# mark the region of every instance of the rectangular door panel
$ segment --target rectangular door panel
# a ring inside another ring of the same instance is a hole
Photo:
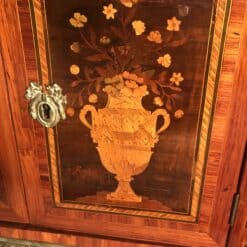
[[[206,154],[208,131],[211,117],[213,101],[217,86],[216,75],[220,67],[208,76],[207,71],[221,58],[220,50],[211,54],[212,38],[214,26],[211,22],[217,10],[211,0],[200,4],[193,2],[187,5],[143,1],[130,4],[118,0],[109,4],[102,2],[86,2],[76,1],[72,4],[67,1],[47,1],[36,3],[31,2],[31,10],[33,14],[33,29],[37,31],[35,38],[41,79],[44,83],[55,82],[63,89],[68,98],[67,119],[61,122],[56,129],[47,131],[49,147],[53,155],[50,160],[52,176],[56,178],[52,181],[55,201],[60,206],[136,215],[138,209],[138,215],[195,221],[197,216]],[[224,41],[223,32],[228,16],[222,15],[224,21],[220,31],[222,40],[216,44],[221,47]],[[92,124],[85,116],[91,111]],[[208,84],[213,88],[214,92],[206,90]],[[214,56],[218,59],[210,62],[210,56]],[[203,121],[208,121],[202,129]]]
[[[24,110],[26,128],[21,135],[30,137],[30,143],[24,143],[17,134],[17,143],[34,154],[29,160],[29,164],[33,169],[29,170],[27,162],[22,163],[25,176],[25,185],[28,189],[28,180],[32,179],[34,186],[27,192],[28,200],[36,202],[29,207],[33,224],[92,234],[179,244],[197,245],[203,242],[209,246],[224,245],[227,229],[217,242],[212,238],[210,222],[214,213],[214,200],[222,190],[216,190],[217,181],[221,176],[224,165],[220,163],[227,131],[227,119],[230,113],[228,106],[231,102],[232,88],[243,27],[243,19],[245,3],[225,0],[213,1],[168,1],[64,1],[19,0],[18,4],[25,58],[26,80],[14,88],[22,97],[30,81],[34,82],[29,89],[31,103],[35,106],[34,98],[40,100],[39,96],[44,88],[51,99],[60,99],[59,117],[65,119],[45,130],[40,124],[49,125],[53,119],[53,108],[47,102],[37,115],[40,123],[27,117],[28,109]],[[63,99],[62,95],[67,95],[67,106],[63,109]],[[28,104],[26,100],[20,97],[20,105]],[[235,177],[231,184],[236,184]],[[54,89],[55,82],[58,87]]]
[[[8,72],[6,68],[7,67],[5,57],[2,53],[0,56],[0,79],[1,77],[0,90],[1,94],[0,101],[0,137],[0,204],[0,221],[22,222],[24,223],[28,222],[28,217],[23,184],[22,177],[16,143],[15,138],[15,134],[12,121],[11,114],[11,109],[9,104],[8,95],[8,90],[6,85]],[[1,45],[2,51],[6,47],[5,40],[1,38]]]

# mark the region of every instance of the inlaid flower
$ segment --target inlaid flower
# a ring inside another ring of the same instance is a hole
[[[170,54],[166,54],[162,56],[157,59],[158,64],[159,64],[166,68],[170,67],[171,63],[171,58]]]
[[[132,26],[134,30],[136,35],[140,35],[145,32],[146,26],[145,28],[145,23],[143,21],[139,20],[136,20],[132,22]]]
[[[173,72],[172,77],[171,76],[170,81],[174,83],[178,86],[180,86],[180,82],[184,81],[184,79],[179,71],[179,73],[177,73]]]
[[[137,80],[137,82],[141,84],[144,83],[144,78],[140,77],[138,77]]]
[[[123,78],[125,79],[129,79],[130,73],[128,71],[124,71],[122,74]]]
[[[81,49],[81,46],[79,42],[74,42],[70,45],[70,49],[75,53],[79,53]]]
[[[176,17],[172,17],[172,18],[167,20],[167,30],[170,31],[178,31],[180,30],[180,26],[182,22],[183,21],[178,20]]]
[[[155,97],[153,101],[153,105],[154,104],[161,107],[165,104],[164,103],[161,97]]]
[[[90,103],[97,103],[98,101],[98,96],[95,94],[90,94],[88,100]]]
[[[116,89],[120,90],[125,86],[124,82],[119,82],[121,83],[117,83],[115,86]]]
[[[128,97],[132,96],[133,92],[131,89],[125,86],[126,87],[123,87],[120,91],[120,93]]]
[[[105,84],[112,84],[112,78],[108,77],[104,79]]]
[[[133,6],[134,5],[138,3],[138,0],[120,0],[120,1],[125,7],[132,8]]]
[[[107,45],[111,43],[111,39],[110,38],[106,36],[102,36],[100,39],[100,43],[104,45]]]
[[[174,113],[175,118],[179,119],[183,117],[184,115],[184,114],[183,110],[180,109],[178,110]]]
[[[73,117],[75,113],[75,109],[72,107],[68,107],[66,110],[66,112],[69,117]]]
[[[138,84],[134,81],[130,80],[126,80],[125,83],[125,85],[129,88],[134,89],[138,87]]]
[[[114,83],[124,82],[123,81],[123,79],[121,74],[119,74],[112,77],[113,84]]]
[[[70,66],[70,73],[74,75],[78,75],[80,72],[80,67],[78,65],[74,64]]]
[[[116,91],[116,88],[110,85],[108,85],[103,88],[103,92],[105,92],[109,94]]]
[[[81,28],[84,27],[85,23],[87,23],[87,17],[85,15],[78,13],[80,12],[75,12],[73,15],[73,17],[69,19],[71,25],[77,28]]]
[[[124,71],[122,74],[122,76],[124,79],[128,79],[136,82],[141,84],[144,83],[144,78],[140,77],[139,77],[135,74],[129,73],[128,71]]]
[[[134,89],[133,93],[133,97],[141,97],[149,94],[148,90],[147,89],[147,85],[144,85],[140,86]]]
[[[125,85],[120,91],[121,94],[128,97],[142,97],[149,94],[148,90],[146,85],[139,86],[133,81],[127,81],[127,86],[125,81]]]
[[[118,83],[123,82],[123,79],[121,74],[117,74],[119,75],[116,75],[112,77],[108,77],[104,78],[105,85],[106,84],[114,84]]]
[[[148,40],[155,43],[159,44],[162,43],[162,39],[161,34],[159,31],[151,31],[147,37]]]
[[[102,11],[104,15],[105,15],[107,20],[111,19],[110,18],[114,19],[115,17],[116,12],[117,14],[117,9],[114,8],[112,3],[111,3],[107,6],[103,6],[103,11]]]

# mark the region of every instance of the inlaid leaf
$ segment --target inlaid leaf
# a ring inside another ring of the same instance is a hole
[[[182,39],[172,41],[167,44],[168,47],[178,47],[184,45],[188,40],[188,38],[187,37],[183,37]]]
[[[159,81],[163,82],[166,81],[167,77],[167,71],[162,71],[159,75]]]
[[[137,9],[137,5],[134,7],[133,7],[129,10],[127,15],[124,21],[125,24],[129,24],[134,19]]]
[[[141,65],[137,64],[136,64],[131,67],[133,68],[132,72],[138,75],[142,75],[143,72],[142,69]]]
[[[70,85],[71,87],[75,87],[79,85],[81,81],[79,80],[74,80],[76,81],[72,81],[72,83]]]
[[[142,74],[142,76],[146,79],[151,79],[154,74],[155,74],[155,70],[147,70],[149,71],[144,71]]]
[[[101,67],[97,66],[99,67],[95,67],[95,69],[100,76],[105,77],[107,76],[107,69],[103,68],[105,67]]]
[[[167,99],[165,106],[168,111],[172,111],[172,101],[169,99]]]
[[[157,95],[160,95],[161,94],[156,83],[155,83],[153,80],[150,84],[152,92]]]
[[[169,88],[172,89],[174,91],[178,92],[182,92],[182,89],[178,87],[172,86]]]
[[[114,26],[110,26],[110,28],[114,35],[121,39],[124,39],[124,35],[123,34],[119,29]]]
[[[101,78],[98,78],[96,81],[95,89],[98,94],[101,88]]]
[[[99,54],[88,56],[85,58],[87,61],[94,62],[100,62],[110,60],[109,56],[105,55],[107,54],[100,54],[102,53]]]
[[[85,66],[84,69],[85,78],[88,80],[91,80],[91,72],[92,72],[90,68],[87,66]]]
[[[90,25],[89,31],[90,39],[93,44],[96,44],[97,36],[93,27],[91,26]]]
[[[107,73],[108,76],[111,77],[116,74],[116,72],[112,64],[111,63],[107,63],[106,67]]]
[[[80,94],[78,97],[78,102],[80,107],[83,106],[84,102],[83,100],[83,96]]]
[[[181,96],[177,94],[171,94],[170,96],[175,99],[175,100],[180,101],[182,100],[182,96]]]

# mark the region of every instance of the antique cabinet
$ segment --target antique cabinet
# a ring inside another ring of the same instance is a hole
[[[71,1],[63,0],[2,0],[0,7],[1,67],[1,108],[0,220],[27,223],[27,235],[39,227],[77,235],[81,234],[104,238],[114,238],[153,245],[210,246],[225,246],[228,236],[234,197],[238,192],[238,183],[246,140],[246,75],[245,71],[246,59],[244,53],[246,45],[246,0],[154,0]],[[12,229],[5,223],[0,228],[6,234]],[[16,232],[21,231],[21,227],[12,226]],[[239,246],[231,238],[231,246]]]

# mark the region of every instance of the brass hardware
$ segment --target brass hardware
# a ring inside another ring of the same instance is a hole
[[[64,107],[67,103],[67,97],[62,94],[62,90],[60,86],[56,84],[48,85],[46,88],[46,92],[43,92],[41,86],[34,82],[31,82],[29,86],[26,91],[25,98],[30,101],[29,108],[29,112],[32,118],[36,120],[43,126],[49,128],[55,127],[61,119],[63,120],[67,118],[65,112]]]
[[[235,221],[237,210],[239,202],[240,196],[240,194],[238,193],[234,195],[233,203],[232,205],[230,218],[229,222],[230,226],[233,226]]]

